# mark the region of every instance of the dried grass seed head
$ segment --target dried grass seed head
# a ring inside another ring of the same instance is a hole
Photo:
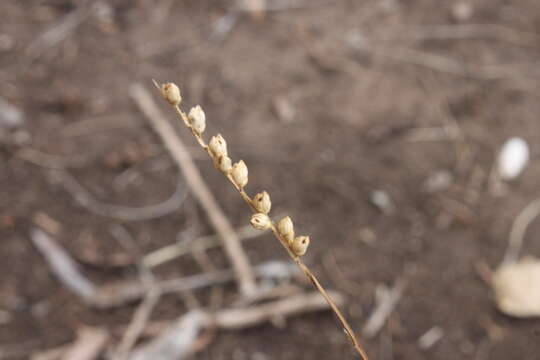
[[[241,188],[243,188],[247,185],[248,181],[248,169],[246,165],[243,160],[240,160],[240,161],[234,164],[231,171],[231,174],[235,184]]]
[[[271,224],[271,220],[269,219],[268,215],[261,213],[257,213],[252,216],[250,222],[253,227],[258,230],[264,230],[270,228]]]
[[[269,194],[265,191],[264,191],[254,196],[252,203],[256,210],[261,213],[267,214],[270,212],[271,208],[271,202]]]
[[[220,133],[217,135],[212,137],[208,145],[209,148],[212,153],[215,157],[217,159],[221,156],[227,156],[228,154],[227,149],[227,145],[225,140]]]
[[[176,84],[172,83],[163,83],[160,88],[162,96],[173,106],[177,106],[181,103],[182,99],[181,95],[180,90]]]
[[[223,155],[219,157],[217,161],[217,166],[223,173],[227,174],[231,171],[232,167],[232,161],[228,156],[224,155]]]
[[[277,226],[279,234],[291,245],[294,238],[294,228],[293,223],[290,217],[288,216],[283,218],[278,222]]]
[[[192,108],[191,107],[189,114],[188,113],[188,118],[193,129],[199,135],[203,133],[206,127],[206,119],[205,114],[200,105],[198,105]]]
[[[296,256],[301,256],[305,254],[310,243],[310,237],[308,236],[299,236],[295,238],[294,239],[291,246],[292,253],[293,252]]]

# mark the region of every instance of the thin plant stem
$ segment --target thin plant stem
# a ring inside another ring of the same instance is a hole
[[[280,234],[274,221],[270,218],[270,227],[273,233],[276,238],[286,250],[288,254],[314,286],[321,294],[329,305],[339,321],[352,346],[360,356],[362,360],[368,360],[368,356],[358,340],[352,328],[336,304],[314,274],[302,260],[292,252],[286,239]],[[200,146],[207,152],[211,159],[215,158],[205,142],[201,135],[194,130],[191,125],[187,115],[178,105],[173,106],[180,117],[196,139]],[[236,184],[229,172],[226,176],[246,203],[254,213],[258,213],[251,201],[251,197],[246,193],[244,189]],[[158,84],[154,81],[154,83],[159,90]]]

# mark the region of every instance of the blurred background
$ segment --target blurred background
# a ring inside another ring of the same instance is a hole
[[[286,253],[271,235],[256,236],[247,226],[251,212],[212,164],[150,82],[175,81],[182,90],[184,110],[201,103],[207,118],[207,136],[223,133],[233,159],[244,159],[249,168],[251,195],[266,189],[272,197],[274,215],[286,214],[293,217],[298,234],[311,234],[311,245],[304,259],[326,287],[339,293],[344,311],[372,359],[536,359],[540,350],[540,323],[533,319],[515,319],[498,311],[489,279],[506,254],[510,229],[518,213],[538,196],[540,121],[540,1],[469,0],[339,0],[145,1],[3,0],[0,5],[0,359],[149,359],[131,352],[155,341],[186,313],[257,307],[311,292],[310,286],[291,270]],[[355,359],[347,340],[331,312],[309,310],[304,313],[275,314],[242,329],[200,329],[189,344],[188,354],[160,358],[259,360],[272,359]],[[230,272],[231,262],[214,237],[216,230],[133,94],[134,84],[141,84],[176,131],[239,237],[251,265],[271,264],[259,271],[258,286],[279,291],[260,299],[244,300]],[[153,285],[172,279],[183,285],[203,274],[209,275],[200,287],[156,295]],[[540,246],[534,235],[540,226],[532,221],[518,256],[540,254]],[[500,164],[505,142],[518,136],[520,145],[509,150],[510,165]],[[504,165],[515,170],[505,175]]]

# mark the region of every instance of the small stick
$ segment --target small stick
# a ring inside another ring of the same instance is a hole
[[[92,0],[88,6],[88,1],[84,1],[82,5],[60,19],[60,21],[54,24],[43,32],[29,44],[25,50],[25,55],[27,55],[27,59],[25,65],[31,63],[39,57],[44,51],[57,45],[64,40],[76,30],[78,26],[82,24],[97,7],[95,2]]]
[[[347,321],[330,295],[319,282],[317,278],[299,257],[305,253],[305,248],[302,254],[293,252],[287,240],[278,230],[277,226],[272,219],[266,215],[268,226],[272,231],[276,238],[285,249],[289,255],[313,285],[321,294],[324,298],[338,319],[351,344],[363,360],[368,360],[367,355],[357,339],[352,328]],[[181,99],[180,92],[176,85],[169,83],[168,86],[174,85],[177,93],[172,95],[170,99],[167,99],[173,106],[183,122],[189,129],[199,144],[208,154],[211,158],[215,158],[211,150],[202,137],[200,132],[197,132],[191,124],[187,114],[183,112],[179,106]],[[250,196],[245,192],[243,185],[237,183],[230,171],[225,174],[227,178],[238,192],[242,198],[254,213],[260,213],[252,201]],[[137,93],[139,97],[151,99],[150,96],[142,85],[137,84],[132,87],[132,94]],[[164,134],[173,137],[174,131],[170,125],[164,121],[164,125],[167,125],[167,132]],[[247,167],[244,176],[247,183]],[[154,80],[154,83],[159,90],[158,84]],[[244,164],[242,161],[234,165]],[[176,104],[170,102],[175,100]],[[266,214],[256,214],[260,216]],[[298,237],[297,239],[306,237]]]
[[[157,287],[155,278],[152,272],[142,264],[140,252],[136,246],[136,242],[128,231],[121,224],[110,228],[112,234],[116,237],[123,247],[127,249],[137,261],[138,272],[142,283],[149,288],[142,302],[137,308],[131,320],[129,325],[124,334],[120,343],[112,356],[112,360],[125,360],[149,321],[152,311],[159,301],[161,293]]]
[[[412,38],[418,40],[459,40],[475,38],[489,38],[507,42],[511,44],[522,46],[537,46],[539,38],[537,34],[518,30],[498,24],[461,24],[457,25],[431,25],[414,27],[409,32],[407,29],[403,32],[398,32],[398,37],[405,38]]]
[[[516,262],[517,259],[522,246],[526,231],[531,222],[540,215],[540,198],[528,204],[515,218],[510,232],[508,244],[502,264],[510,264]]]
[[[427,350],[434,346],[434,345],[444,337],[444,331],[441,327],[437,326],[435,326],[431,328],[420,337],[417,342],[418,345],[421,350]]]
[[[137,300],[145,296],[151,288],[140,281],[130,281],[128,282],[108,284],[97,288],[96,293],[91,299],[91,304],[99,308],[111,308],[119,306],[131,301]],[[222,269],[218,271],[194,275],[156,282],[155,287],[160,290],[162,295],[174,292],[185,292],[233,281],[235,273],[229,269]],[[281,262],[270,261],[253,267],[254,274],[262,278],[276,278],[276,264],[280,273],[290,277],[294,275],[295,268]]]
[[[394,48],[390,49],[379,46],[372,46],[365,43],[360,46],[356,46],[357,50],[366,51],[376,56],[388,58],[393,60],[431,69],[440,72],[473,79],[488,80],[496,80],[520,77],[525,77],[524,73],[513,70],[519,67],[517,64],[505,65],[480,65],[465,63],[459,61],[445,56],[404,47],[402,48]],[[526,76],[532,76],[529,71]]]
[[[34,353],[30,356],[29,360],[60,360],[63,355],[70,347],[69,345],[62,345],[62,346],[49,349],[40,351]]]
[[[160,298],[160,291],[153,287],[147,294],[142,302],[136,310],[130,323],[124,334],[120,344],[116,350],[116,352],[112,359],[117,360],[123,360],[127,359],[130,351],[135,344],[140,335],[144,330],[150,318],[150,316],[154,308],[157,304]]]
[[[61,358],[63,360],[71,360],[75,359],[80,360],[93,360],[97,358],[106,344],[109,338],[109,336],[106,330],[99,328],[92,328],[86,327],[79,330],[77,339],[70,349],[63,354]]]
[[[386,288],[386,286],[380,288],[381,292],[377,292],[376,306],[375,309],[367,321],[362,331],[363,335],[368,338],[374,337],[381,329],[401,298],[406,285],[405,281],[399,279],[391,289]]]
[[[29,235],[33,243],[45,258],[52,271],[59,279],[63,284],[86,301],[91,301],[96,294],[96,288],[93,283],[89,280],[80,272],[76,263],[64,249],[45,232],[38,228],[34,228]]]
[[[219,235],[215,234],[201,237],[193,241],[190,241],[189,245],[183,242],[172,244],[155,250],[147,254],[143,258],[143,262],[145,266],[152,268],[187,254],[193,251],[193,244],[197,243],[197,250],[206,250],[220,245]],[[249,225],[234,229],[240,241],[250,240],[265,234],[266,233],[254,229]]]
[[[320,310],[328,309],[329,305],[323,296],[318,292],[310,292],[312,293],[289,296],[279,300],[260,305],[242,308],[233,308],[221,310],[211,316],[212,318],[211,323],[219,328],[232,330],[235,329],[242,329],[268,321],[278,316],[288,316],[294,314],[298,314]],[[344,300],[342,296],[338,293],[333,291],[328,291],[337,304],[343,304]]]
[[[193,351],[197,338],[197,334],[205,328],[211,329],[215,328],[227,330],[243,329],[263,323],[279,316],[286,316],[328,309],[329,305],[318,291],[309,293],[292,296],[265,304],[239,308],[227,308],[214,313],[210,313],[197,310],[191,311],[184,315],[165,331],[149,343],[136,348],[131,355],[130,360],[151,360],[155,359],[166,360],[176,360],[183,359]],[[339,304],[343,303],[343,297],[337,292],[329,291]],[[164,326],[159,323],[159,327]]]
[[[185,146],[176,134],[174,129],[167,121],[147,91],[139,84],[134,84],[130,90],[131,95],[156,132],[161,138],[177,164],[184,174],[188,185],[207,214],[212,225],[223,241],[224,248],[234,268],[241,292],[245,295],[253,294],[256,289],[255,278],[248,258],[232,226],[224,214],[221,208],[208,188]]]

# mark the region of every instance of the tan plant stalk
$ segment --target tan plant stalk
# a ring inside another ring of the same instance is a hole
[[[267,214],[270,209],[270,202],[269,195],[265,192],[256,195],[253,200],[246,192],[244,188],[248,181],[248,168],[242,160],[231,166],[231,161],[228,156],[227,145],[223,137],[219,134],[213,137],[208,145],[201,136],[206,126],[204,113],[199,105],[192,109],[188,115],[180,108],[181,98],[179,88],[173,83],[167,83],[160,86],[154,81],[155,85],[169,104],[173,106],[186,126],[188,127],[199,144],[208,154],[216,166],[229,180],[255,214],[251,220],[251,224],[258,229],[270,228],[277,239],[285,249],[289,255],[324,298],[334,312],[353,347],[363,360],[368,360],[368,356],[358,341],[352,328],[331,297],[308,267],[300,258],[306,251],[310,240],[308,236],[299,236],[295,238],[292,222],[288,217],[281,220],[277,225]]]

